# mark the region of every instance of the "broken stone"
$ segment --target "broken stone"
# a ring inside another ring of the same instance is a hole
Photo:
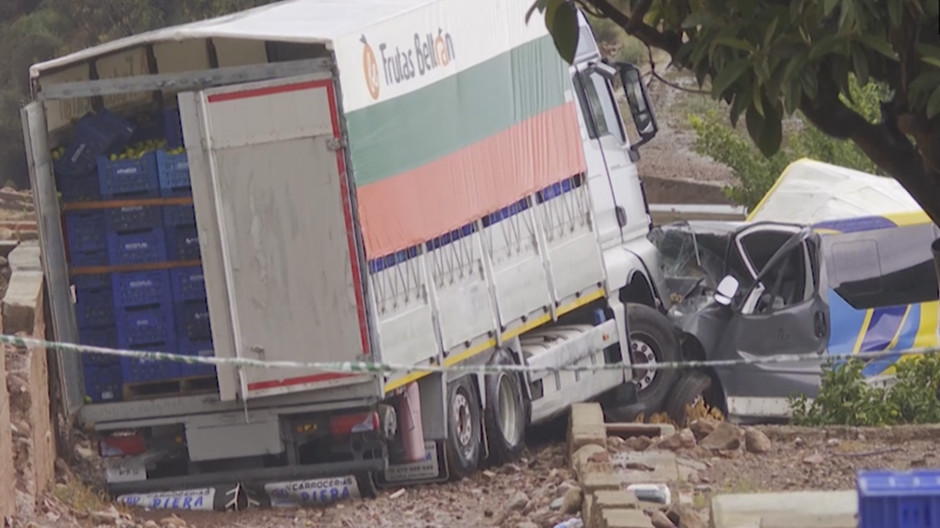
[[[112,510],[100,511],[95,511],[90,513],[91,520],[97,523],[104,524],[116,525],[120,519],[120,513],[113,509]]]
[[[748,452],[756,454],[761,454],[769,452],[771,450],[772,446],[771,442],[767,435],[758,429],[749,428],[745,432],[745,446]]]
[[[682,528],[706,528],[707,526],[706,522],[702,519],[701,515],[693,508],[688,506],[680,506],[674,511],[679,520],[676,525]]]
[[[572,468],[576,473],[581,474],[585,473],[588,468],[596,468],[600,469],[597,464],[609,461],[609,455],[606,449],[598,445],[590,444],[582,447],[575,451],[571,458]]]
[[[826,443],[827,447],[834,448],[839,446],[840,444],[840,440],[836,438],[829,438]]]
[[[657,448],[672,451],[676,451],[682,447],[682,441],[678,433],[670,436],[663,438],[657,443]]]
[[[583,495],[580,487],[572,487],[566,491],[561,507],[562,513],[569,514],[573,514],[581,510],[581,508],[583,501]]]
[[[678,435],[682,448],[691,449],[695,447],[697,441],[693,433],[690,429],[686,428],[681,430]]]
[[[805,445],[805,441],[800,437],[796,437],[794,440],[794,445],[797,447],[802,447]]]
[[[484,476],[491,479],[496,477],[497,475],[493,472],[489,470],[484,470],[483,473]]]
[[[517,524],[515,528],[540,528],[540,526],[530,521],[524,521]]]
[[[726,422],[720,422],[708,436],[701,440],[700,445],[706,449],[723,451],[732,450],[738,450],[741,446],[741,431],[735,426]]]
[[[515,511],[522,510],[529,504],[529,498],[524,492],[518,491],[509,498],[504,505],[504,509],[508,511]]]
[[[708,468],[707,464],[699,461],[684,457],[677,457],[676,460],[677,464],[690,468],[697,471],[706,471]]]
[[[803,458],[803,463],[811,465],[818,465],[824,463],[825,459],[822,455],[818,453],[814,453]]]
[[[78,444],[75,448],[75,454],[81,459],[87,461],[94,459],[96,455],[90,448]]]
[[[652,443],[652,439],[648,437],[644,436],[638,436],[627,438],[624,442],[624,446],[634,451],[643,451],[650,447]]]
[[[564,502],[564,497],[559,497],[552,501],[550,505],[550,509],[554,511],[560,510],[561,509]]]
[[[662,512],[658,510],[651,511],[650,519],[654,528],[676,528],[675,524]]]
[[[689,424],[689,428],[695,436],[696,440],[700,442],[704,438],[711,434],[715,429],[718,422],[707,419],[698,419],[693,421]]]

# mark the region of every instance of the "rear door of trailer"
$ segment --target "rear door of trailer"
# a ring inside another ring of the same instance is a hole
[[[356,361],[372,357],[361,265],[361,251],[343,151],[336,93],[330,74],[321,74],[217,88],[179,95],[185,143],[189,155],[193,191],[216,354],[254,360],[306,363]],[[219,368],[220,399],[249,399],[367,381],[370,376],[297,366],[282,368]]]

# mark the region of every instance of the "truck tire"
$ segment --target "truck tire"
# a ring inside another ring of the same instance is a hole
[[[688,421],[687,411],[689,406],[694,406],[699,400],[704,398],[712,385],[712,379],[707,373],[697,370],[693,370],[684,373],[676,383],[670,394],[665,410],[671,419],[681,426],[686,426]]]
[[[495,464],[501,464],[513,461],[520,456],[525,444],[525,434],[528,418],[519,374],[514,372],[500,372],[486,375],[485,382],[487,408],[483,411],[490,457]],[[511,355],[504,351],[498,351],[491,364],[498,365],[516,365]]]
[[[654,409],[662,404],[678,377],[678,371],[674,369],[660,370],[643,370],[639,365],[652,363],[673,362],[680,360],[680,345],[669,320],[662,313],[646,305],[631,303],[627,305],[628,326],[631,350],[631,362],[634,366],[634,382],[637,386],[637,401],[648,404]]]
[[[473,473],[478,468],[481,452],[481,411],[479,402],[469,376],[464,376],[448,384],[448,435],[445,445],[445,450],[449,472],[451,480],[459,480]]]

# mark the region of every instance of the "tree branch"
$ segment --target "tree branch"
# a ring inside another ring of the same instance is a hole
[[[630,23],[624,28],[629,34],[637,30],[650,8],[653,0],[640,0],[639,5],[632,11]]]
[[[621,11],[607,0],[586,0],[600,11],[607,18],[624,28],[635,27],[633,31],[628,31],[631,35],[635,36],[644,42],[665,51],[671,55],[675,55],[681,45],[681,37],[671,32],[661,32],[642,22],[642,18],[635,20]]]

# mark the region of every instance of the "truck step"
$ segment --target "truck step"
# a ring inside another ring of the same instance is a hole
[[[186,395],[210,393],[218,390],[217,377],[213,375],[209,376],[190,377],[153,381],[123,384],[123,399],[126,401]]]

